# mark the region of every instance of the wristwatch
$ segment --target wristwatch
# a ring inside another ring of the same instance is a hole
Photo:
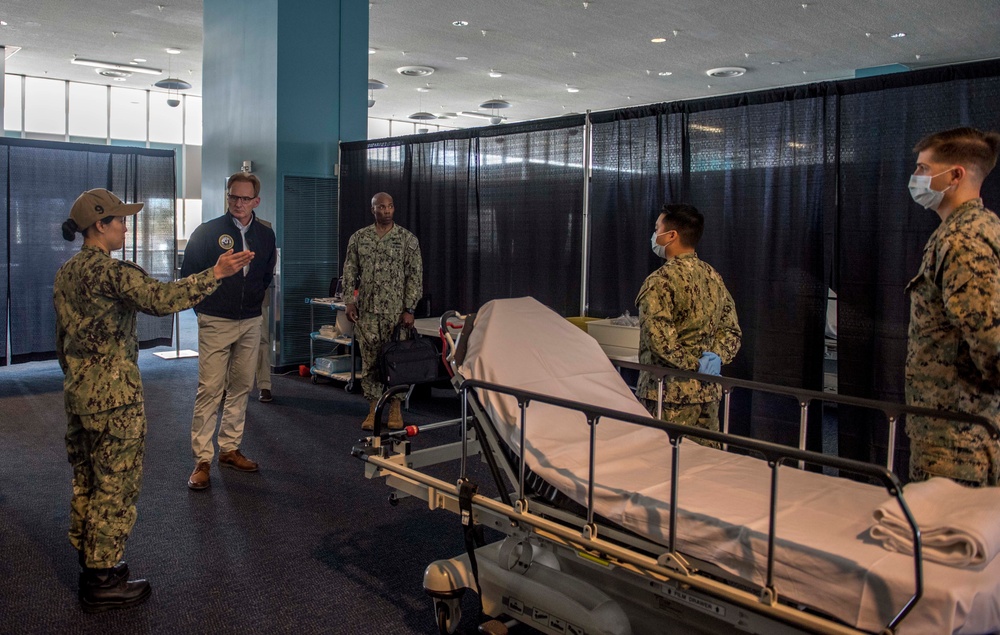
[[[406,308],[405,307],[404,312],[408,313],[412,315],[415,313],[415,309],[411,308]]]

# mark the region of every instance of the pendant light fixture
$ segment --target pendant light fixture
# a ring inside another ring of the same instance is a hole
[[[154,86],[168,91],[166,103],[171,107],[176,107],[180,105],[179,91],[189,89],[193,86],[185,81],[171,76],[171,58],[168,56],[168,78],[155,82]],[[169,48],[165,50],[170,56],[181,53],[180,49]]]

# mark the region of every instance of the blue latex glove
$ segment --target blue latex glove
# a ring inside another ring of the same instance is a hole
[[[698,372],[705,374],[716,375],[721,375],[721,359],[717,354],[707,351],[702,354],[699,360]]]

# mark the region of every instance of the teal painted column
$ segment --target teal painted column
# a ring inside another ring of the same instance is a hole
[[[262,180],[262,199],[258,214],[265,219],[278,222],[280,233],[281,178],[286,174],[333,176],[340,142],[367,138],[367,85],[368,3],[360,0],[204,0],[203,179],[203,216],[207,219],[223,214],[225,177],[238,170],[245,159],[253,161],[254,171]]]
[[[361,0],[204,0],[204,52],[202,200],[205,220],[224,214],[225,178],[239,170],[244,161],[251,161],[262,186],[258,216],[273,223],[282,259],[276,332],[278,354],[271,364],[286,367],[308,359],[309,317],[303,298],[326,295],[330,279],[338,274],[339,262],[335,193],[339,142],[367,138],[368,2]],[[285,187],[289,187],[289,209],[285,209]]]

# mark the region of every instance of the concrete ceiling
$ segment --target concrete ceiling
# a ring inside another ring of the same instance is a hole
[[[376,0],[370,4],[369,76],[389,86],[375,92],[370,116],[404,120],[419,109],[433,113],[475,111],[486,99],[506,99],[512,106],[497,113],[511,121],[685,99],[853,77],[856,69],[899,63],[912,69],[1000,57],[1000,0],[900,0],[872,2],[848,0],[516,0],[477,2],[458,0]],[[126,0],[4,0],[0,8],[0,44],[22,48],[6,59],[7,73],[143,88],[171,74],[192,84],[191,94],[201,94],[202,0],[172,0],[162,5]],[[147,60],[138,64],[164,70],[160,76],[134,74],[121,83],[99,76],[94,69],[68,63],[74,56],[128,65],[135,57]],[[748,69],[742,77],[710,78],[707,69],[734,66]],[[463,117],[427,122],[456,127],[484,125],[484,120]],[[428,77],[406,77],[396,72],[400,66],[433,66]],[[181,54],[167,55],[167,47],[181,49]]]

